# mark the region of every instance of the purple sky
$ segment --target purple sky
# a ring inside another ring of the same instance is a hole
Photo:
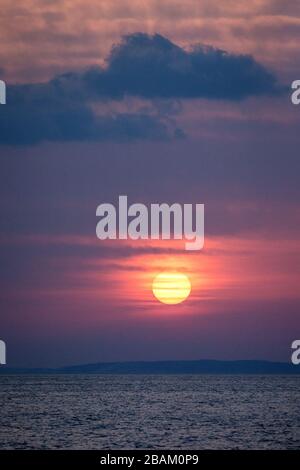
[[[7,105],[0,107],[0,281],[0,338],[7,342],[8,364],[14,366],[51,366],[100,361],[215,358],[220,359],[264,359],[289,361],[291,344],[300,331],[299,154],[299,109],[290,102],[289,83],[298,78],[297,47],[300,31],[300,10],[297,5],[281,8],[282,3],[274,0],[250,2],[188,1],[183,12],[180,2],[125,2],[67,1],[47,2],[28,0],[17,6],[5,1],[0,75],[8,84]],[[184,252],[177,242],[101,242],[95,237],[96,207],[103,202],[116,203],[120,194],[127,194],[130,202],[205,203],[205,249],[200,252]],[[174,269],[188,274],[192,284],[192,293],[188,300],[177,306],[163,305],[155,300],[151,291],[152,278],[159,272]]]

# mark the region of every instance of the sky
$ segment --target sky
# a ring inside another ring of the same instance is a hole
[[[299,78],[300,5],[273,0],[235,1],[204,0],[170,1],[26,0],[16,3],[2,0],[0,19],[0,78],[7,82],[7,104],[0,107],[0,338],[6,341],[8,365],[21,367],[55,366],[106,361],[187,359],[260,359],[290,361],[291,343],[300,331],[299,154],[299,108],[290,103],[290,83]],[[129,203],[205,203],[205,245],[202,251],[188,252],[181,241],[121,240],[100,241],[96,236],[96,207],[103,202],[117,203],[120,194],[128,195]],[[193,287],[189,298],[179,305],[165,305],[155,299],[150,285],[158,272],[174,270],[187,274]]]

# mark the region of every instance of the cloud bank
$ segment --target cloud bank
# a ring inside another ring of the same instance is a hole
[[[96,95],[119,99],[127,95],[138,96],[144,98],[197,98],[239,100],[247,97],[274,93],[277,89],[275,76],[248,55],[236,55],[208,46],[194,46],[188,52],[159,34],[150,36],[141,32],[125,37],[121,43],[113,48],[109,56],[106,69],[97,68],[87,71],[82,77],[85,87]]]
[[[44,141],[97,141],[166,140],[185,136],[184,132],[177,128],[173,120],[153,110],[139,111],[132,113],[100,113],[93,108],[92,104],[123,100],[127,97],[136,97],[142,100],[165,100],[206,99],[238,101],[252,96],[271,95],[279,92],[279,87],[274,75],[248,55],[236,55],[208,46],[195,46],[188,50],[183,49],[157,33],[152,36],[142,33],[137,33],[125,37],[120,44],[114,46],[110,53],[105,67],[91,67],[83,72],[72,72],[59,75],[45,83],[8,86],[7,97],[7,105],[0,108],[0,143],[13,145],[32,144]]]

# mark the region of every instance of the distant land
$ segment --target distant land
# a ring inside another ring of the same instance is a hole
[[[56,368],[13,368],[6,366],[0,366],[0,374],[83,374],[166,374],[290,374],[300,374],[300,367],[289,363],[275,362],[260,360],[245,360],[231,361],[209,360],[188,360],[186,361],[148,361],[126,362],[106,362],[71,366]]]

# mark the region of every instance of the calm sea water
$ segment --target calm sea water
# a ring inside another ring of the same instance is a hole
[[[199,449],[261,449],[300,448],[300,377],[276,376],[137,376],[66,375],[62,376],[0,376],[0,449],[130,449],[134,448]]]

